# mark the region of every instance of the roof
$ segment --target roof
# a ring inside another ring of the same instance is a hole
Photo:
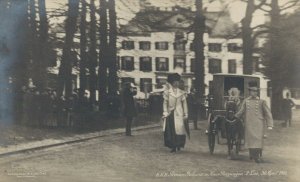
[[[127,24],[120,27],[119,34],[135,34],[137,35],[154,32],[167,32],[188,31],[192,31],[195,16],[195,12],[187,9],[179,8],[177,10],[173,11],[150,10],[138,12],[134,18]],[[213,37],[225,37],[230,36],[238,30],[238,26],[232,21],[228,12],[205,12],[206,22],[206,31]]]

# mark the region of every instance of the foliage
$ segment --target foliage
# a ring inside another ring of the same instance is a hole
[[[300,72],[299,74],[300,66],[300,31],[299,33],[300,25],[300,11],[293,14],[288,16],[286,16],[281,18],[278,29],[276,38],[281,44],[272,46],[279,46],[278,49],[280,52],[277,57],[278,61],[275,68],[270,67],[270,58],[271,56],[270,43],[269,39],[265,44],[262,52],[263,54],[263,63],[265,67],[262,71],[269,77],[276,75],[276,80],[280,81],[280,83],[285,84],[282,86],[291,87],[300,87],[299,78],[300,80]],[[272,74],[275,70],[276,74]]]

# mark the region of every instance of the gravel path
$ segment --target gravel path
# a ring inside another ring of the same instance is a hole
[[[57,182],[64,181],[85,182],[124,181],[128,182],[159,181],[212,181],[221,182],[234,181],[238,182],[243,181],[249,182],[258,181],[266,182],[283,181],[299,181],[300,173],[300,132],[300,111],[295,112],[295,120],[292,128],[285,128],[280,125],[283,122],[277,121],[274,130],[268,133],[268,136],[263,154],[265,163],[259,164],[249,161],[247,150],[242,151],[237,160],[228,160],[226,154],[226,145],[216,145],[216,150],[214,155],[210,155],[208,151],[207,140],[203,129],[199,130],[191,130],[191,140],[187,141],[186,148],[177,153],[170,153],[168,149],[163,146],[163,141],[162,132],[158,129],[147,131],[141,131],[135,132],[133,137],[126,137],[122,135],[109,136],[93,140],[83,143],[56,147],[45,150],[29,153],[16,155],[4,158],[0,158],[0,181],[8,182],[21,181],[30,181]]]

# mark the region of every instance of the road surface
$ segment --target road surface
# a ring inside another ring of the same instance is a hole
[[[274,130],[269,132],[265,144],[263,155],[264,163],[258,164],[249,160],[247,150],[243,150],[237,160],[228,160],[226,154],[226,145],[216,145],[215,154],[211,156],[208,151],[207,140],[203,127],[199,130],[191,130],[191,140],[188,140],[185,148],[181,151],[177,153],[170,153],[168,148],[163,146],[163,136],[160,128],[144,131],[133,132],[134,137],[126,137],[122,135],[107,136],[82,143],[60,146],[28,153],[9,156],[0,158],[0,181],[9,182],[25,182],[29,181],[46,182],[66,182],[70,181],[75,182],[99,182],[114,181],[118,182],[169,181],[208,181],[221,182],[234,181],[238,182],[243,181],[250,182],[259,181],[266,182],[289,181],[293,182],[300,181],[300,111],[296,111],[294,118],[293,126],[287,129],[281,125],[282,121],[275,121],[275,126]]]

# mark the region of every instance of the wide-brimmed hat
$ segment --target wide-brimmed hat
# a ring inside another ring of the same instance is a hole
[[[257,82],[253,81],[251,82],[249,82],[248,85],[248,90],[251,90],[256,91],[260,90],[260,89]]]
[[[180,81],[181,77],[178,73],[171,73],[173,74],[169,74],[167,78],[167,82],[171,84],[176,81]]]

